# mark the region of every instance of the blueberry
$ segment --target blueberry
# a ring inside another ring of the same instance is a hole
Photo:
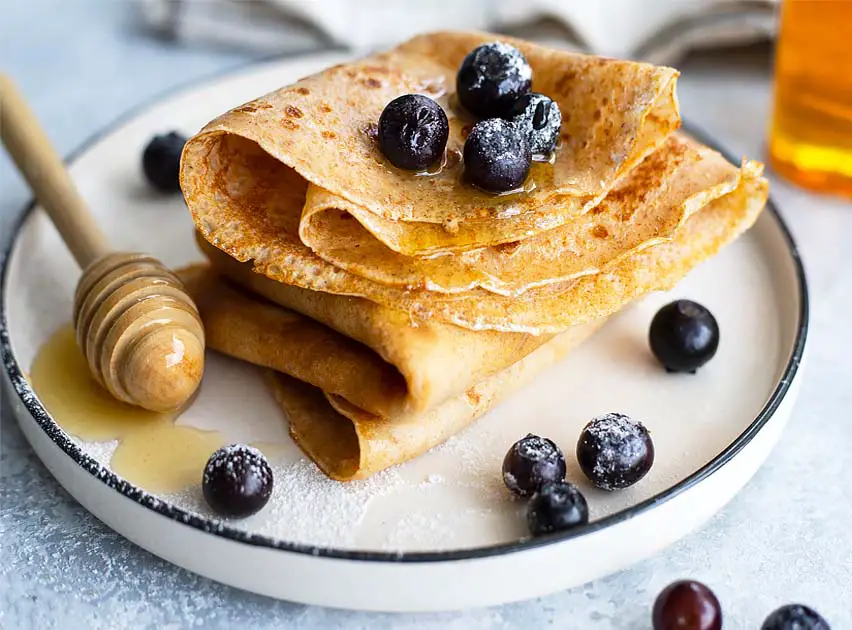
[[[673,582],[661,592],[655,602],[652,615],[653,626],[654,630],[722,630],[722,613],[720,604],[714,593],[706,586],[696,581],[688,580]]]
[[[555,150],[560,133],[562,118],[558,104],[545,95],[537,93],[528,93],[520,97],[515,103],[508,116],[508,120],[519,127],[526,134],[532,155],[548,155]]]
[[[769,615],[761,626],[761,630],[830,630],[829,624],[822,616],[812,609],[806,606],[797,604],[789,604],[781,607]]]
[[[176,192],[180,190],[179,178],[181,153],[186,142],[186,137],[174,131],[167,134],[154,136],[145,148],[142,158],[143,171],[150,184],[156,189],[162,192]]]
[[[689,300],[678,300],[661,308],[654,317],[650,326],[649,337],[650,346],[653,353],[668,372],[694,372],[714,357],[718,348],[720,336],[717,321],[707,308],[697,303]]]
[[[257,512],[265,506],[269,499],[273,488],[273,475],[267,459],[259,450],[246,445],[234,444],[220,449],[213,453],[206,464],[203,476],[202,486],[204,497],[212,509],[223,516],[240,518],[249,516]]]
[[[394,99],[384,109],[379,119],[378,136],[379,145],[383,153],[394,166],[408,170],[422,170],[440,160],[444,154],[449,134],[449,126],[446,114],[438,103],[424,95],[408,94]]]
[[[512,446],[504,458],[502,472],[504,482],[508,489],[519,496],[525,497],[530,496],[538,490],[543,483],[564,481],[566,470],[566,464],[563,454],[556,444],[552,440],[529,434]]]
[[[468,54],[463,61],[457,74],[457,94],[459,102],[471,113],[481,118],[506,116],[517,99],[530,90],[532,78],[532,69],[524,56],[517,48],[502,42],[493,42],[481,45]]]
[[[588,523],[589,517],[588,506],[584,497],[577,487],[567,482],[545,483],[539,491],[535,493],[529,502],[527,510],[527,521],[530,533],[535,536],[571,529]]]
[[[647,474],[654,462],[654,447],[648,430],[640,423],[621,413],[609,413],[595,418],[584,428],[578,441],[576,455],[581,469],[591,482],[599,488],[606,490],[622,489],[633,485]]]
[[[489,192],[506,192],[520,187],[528,175],[531,164],[531,154],[526,137],[512,124],[499,118],[483,120],[475,125],[466,139],[463,154],[465,166],[464,174],[467,181]]]

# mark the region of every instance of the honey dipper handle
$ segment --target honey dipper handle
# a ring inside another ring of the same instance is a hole
[[[18,168],[29,184],[39,202],[43,205],[79,265],[85,267],[108,252],[106,240],[94,221],[55,150],[19,91],[9,77],[0,74],[0,137]]]

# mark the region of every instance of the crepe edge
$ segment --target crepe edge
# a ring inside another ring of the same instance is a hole
[[[289,421],[289,433],[300,447],[326,475],[339,481],[350,481],[367,478],[383,470],[416,458],[463,430],[532,380],[537,374],[563,359],[573,349],[594,334],[606,321],[602,320],[566,331],[518,362],[481,381],[462,394],[424,413],[403,415],[386,419],[367,413],[342,398],[326,394],[314,387],[270,370],[264,372],[265,381]]]

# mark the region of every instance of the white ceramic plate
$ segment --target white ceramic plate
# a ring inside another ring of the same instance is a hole
[[[341,484],[325,479],[286,437],[286,421],[250,366],[211,356],[200,398],[180,422],[225,431],[231,441],[274,441],[284,446],[275,464],[276,484],[272,502],[259,514],[243,522],[220,522],[207,511],[196,488],[178,496],[153,496],[113,474],[108,465],[113,444],[87,444],[61,431],[31,390],[25,376],[41,343],[70,317],[72,293],[79,271],[42,212],[28,208],[12,237],[2,274],[2,350],[6,386],[21,426],[39,457],[68,491],[109,526],[155,554],[212,579],[274,597],[315,604],[373,610],[439,610],[501,603],[541,595],[607,575],[659,550],[703,523],[744,485],[768,455],[791,412],[807,328],[807,299],[804,273],[789,233],[771,205],[745,237],[694,272],[670,294],[654,295],[621,314],[570,357],[459,436],[417,460],[364,482]],[[150,194],[139,173],[140,152],[152,134],[178,128],[189,134],[224,110],[342,59],[336,55],[264,64],[190,89],[145,108],[90,143],[71,160],[72,175],[116,249],[149,251],[174,267],[196,259],[190,219],[180,200]],[[569,479],[581,484],[591,506],[592,522],[578,531],[532,540],[525,537],[522,503],[510,499],[500,482],[499,463],[510,444],[530,430],[553,438],[569,456]],[[572,455],[581,427],[596,414],[620,410],[644,421],[653,433],[658,457],[651,473],[632,489],[607,495],[584,484]],[[722,341],[718,356],[695,376],[666,374],[651,358],[645,340],[650,319],[662,302],[685,296],[707,304],[720,322]]]

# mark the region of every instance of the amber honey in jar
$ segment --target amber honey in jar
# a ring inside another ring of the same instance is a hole
[[[778,173],[807,188],[852,196],[852,0],[784,0],[781,10],[780,31],[776,51],[774,112],[769,143],[771,164]]]

